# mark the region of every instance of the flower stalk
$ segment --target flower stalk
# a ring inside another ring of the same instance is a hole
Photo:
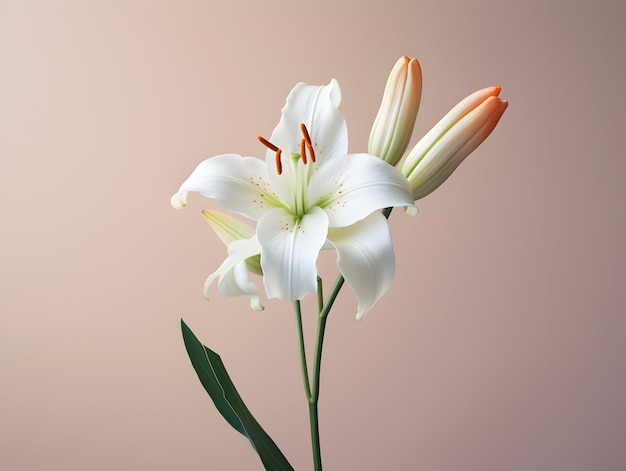
[[[320,388],[320,378],[322,354],[326,324],[330,310],[345,281],[342,275],[339,275],[326,301],[318,304],[318,317],[314,355],[312,380],[309,379],[301,317],[301,306],[297,300],[294,304],[294,308],[298,333],[302,377],[309,410],[309,415],[311,442],[314,467],[314,471],[322,471],[318,407]],[[318,278],[318,302],[323,299],[321,279]]]

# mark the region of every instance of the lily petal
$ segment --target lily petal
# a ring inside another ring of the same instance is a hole
[[[341,94],[338,82],[333,79],[327,86],[313,86],[302,83],[297,84],[288,95],[285,105],[281,111],[281,119],[271,135],[270,141],[281,149],[283,162],[294,154],[300,154],[300,143],[303,136],[300,130],[300,124],[305,123],[315,154],[315,165],[310,165],[307,172],[312,172],[329,157],[336,156],[346,156],[348,148],[348,140],[347,127],[344,117],[337,109],[341,101]],[[292,169],[290,165],[283,165],[283,172],[280,176],[275,169],[275,162],[276,156],[274,151],[268,150],[266,158],[271,183],[276,192],[283,201],[290,201],[294,190],[290,185],[293,180]]]
[[[204,285],[204,295],[208,300],[208,289],[215,279],[219,277],[220,282],[226,277],[230,276],[230,273],[236,265],[243,264],[245,268],[246,259],[259,255],[261,251],[261,247],[256,236],[246,240],[236,240],[229,244],[228,249],[228,255],[217,270],[208,277]],[[241,276],[233,280],[235,282],[241,280]],[[226,281],[225,289],[231,289]],[[239,286],[241,291],[245,291],[247,288]]]
[[[316,262],[320,251],[326,239],[328,228],[328,218],[322,208],[314,207],[309,213],[298,219],[279,207],[265,214],[259,221],[257,227],[257,235],[261,248],[261,263],[264,275],[264,283],[268,297],[292,300],[301,300],[306,294],[316,291],[316,281],[317,273]]]
[[[222,293],[229,297],[250,296],[250,304],[251,308],[257,311],[261,311],[265,309],[260,303],[258,287],[248,279],[248,270],[245,262],[238,263],[221,277],[218,283],[218,287]]]
[[[208,198],[214,198],[221,202],[225,208],[253,219],[257,219],[271,207],[284,205],[274,192],[269,181],[266,163],[256,158],[242,156],[234,154],[223,154],[208,159],[200,163],[192,173],[183,183],[178,191],[171,199],[171,205],[179,209],[187,205],[187,192],[194,191]]]
[[[405,177],[395,168],[377,157],[367,154],[351,154],[340,158],[330,159],[310,178],[308,202],[323,207],[328,215],[330,227],[341,227],[348,226],[366,217],[374,211],[388,207],[401,206],[413,206],[413,199],[409,183]]]
[[[337,264],[339,269],[358,301],[357,320],[361,320],[364,315],[389,288],[395,273],[395,259],[387,219],[379,212],[375,212],[366,218],[350,226],[337,229],[330,229],[328,238],[338,252]]]
[[[219,211],[203,209],[202,211],[202,215],[209,225],[224,244],[228,246],[232,242],[236,240],[247,239],[251,238],[256,233],[255,228],[225,213]]]
[[[300,123],[304,123],[308,130],[316,155],[316,160],[319,164],[329,155],[346,155],[348,150],[348,140],[347,127],[344,117],[337,109],[341,101],[341,92],[337,81],[333,78],[327,86],[313,86],[302,83],[297,84],[291,91],[281,112],[281,119],[271,135],[270,141],[282,149],[284,154],[299,153],[301,135],[299,129]],[[275,155],[273,151],[268,151],[266,160],[273,165]]]

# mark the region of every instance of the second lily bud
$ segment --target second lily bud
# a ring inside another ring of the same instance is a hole
[[[501,89],[499,86],[492,86],[473,93],[460,102],[431,129],[402,160],[399,168],[409,181],[415,200],[422,198],[432,192],[446,180],[467,156],[485,140],[495,127],[507,107],[508,103],[498,97]]]
[[[422,72],[417,59],[403,56],[395,64],[388,78],[380,108],[374,122],[369,139],[368,153],[377,156],[392,165],[396,165],[402,156],[408,145],[412,134],[421,98],[422,84]]]

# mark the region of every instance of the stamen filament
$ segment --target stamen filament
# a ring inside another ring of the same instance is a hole
[[[309,151],[310,159],[313,163],[316,161],[315,157],[315,153],[311,141],[310,136],[306,127],[304,123],[300,123],[300,129],[302,134],[303,134],[307,149]]]

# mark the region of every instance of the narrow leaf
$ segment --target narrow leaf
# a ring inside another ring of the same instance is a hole
[[[193,366],[202,384],[212,399],[221,415],[229,422],[231,426],[248,438],[260,457],[267,471],[293,471],[292,467],[277,446],[252,415],[246,406],[231,380],[219,355],[202,344],[181,318],[181,325],[184,343]]]

